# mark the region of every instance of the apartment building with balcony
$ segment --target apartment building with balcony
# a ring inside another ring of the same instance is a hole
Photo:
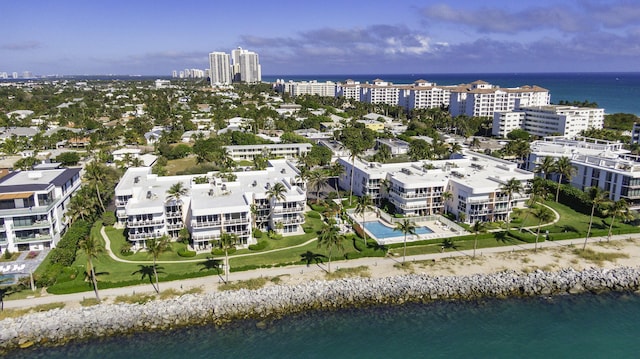
[[[548,90],[538,86],[526,86],[511,88],[502,88],[483,81],[479,80],[468,84],[461,85],[451,90],[449,106],[449,111],[452,117],[463,115],[474,117],[493,117],[496,111],[512,111],[518,107],[535,106],[545,106],[550,104],[550,96]]]
[[[433,161],[429,160],[390,164],[383,164],[356,159],[353,169],[353,191],[357,196],[368,195],[379,205],[386,200],[395,207],[395,211],[406,216],[420,216],[447,213],[452,213],[465,222],[505,220],[508,212],[517,207],[523,207],[529,196],[525,193],[513,194],[509,205],[508,197],[501,188],[509,180],[514,178],[522,182],[523,187],[527,187],[527,182],[534,177],[532,172],[518,169],[516,164],[479,153],[464,150],[463,154],[450,159]],[[339,163],[346,169],[339,179],[339,185],[344,189],[350,189],[352,164],[350,158],[340,158]]]
[[[270,144],[248,145],[237,145],[223,146],[227,151],[228,155],[235,161],[241,161],[243,160],[252,161],[256,156],[261,155],[267,158],[271,157],[289,159],[298,158],[305,155],[311,150],[312,146],[310,143],[290,143],[288,144]]]
[[[583,131],[592,128],[601,129],[604,124],[604,109],[559,105],[548,105],[544,106],[528,106],[516,108],[512,111],[498,111],[493,114],[492,135],[502,137],[506,137],[508,133],[516,129],[522,129],[533,135],[542,137],[547,136],[559,135],[572,138],[578,135]]]
[[[236,246],[245,247],[256,242],[252,235],[253,229],[270,230],[287,235],[303,233],[304,214],[306,199],[306,187],[299,176],[299,172],[292,162],[281,160],[270,160],[266,170],[237,172],[226,174],[212,172],[202,175],[170,176],[159,176],[152,174],[150,168],[129,168],[115,189],[116,201],[116,212],[119,225],[124,227],[128,238],[137,249],[144,248],[147,239],[167,235],[175,239],[182,228],[188,229],[193,247],[198,250],[210,249],[223,233],[230,233],[237,236]],[[171,186],[181,181],[188,193],[178,201],[172,200],[167,201],[167,192]],[[269,195],[270,189],[280,182],[284,188],[281,199]]]
[[[531,143],[531,151],[526,164],[527,169],[534,170],[544,157],[551,157],[555,159],[566,157],[570,159],[572,166],[576,169],[568,184],[583,191],[590,187],[598,187],[609,193],[609,199],[616,201],[624,198],[632,210],[640,211],[640,156],[631,155],[628,150],[623,149],[623,143],[582,137],[577,137],[573,139],[569,139],[562,137],[549,137]],[[557,176],[553,173],[547,175],[553,180],[557,180]]]
[[[81,181],[79,168],[71,169],[54,169],[38,171],[19,171],[11,172],[0,179],[0,250],[19,251],[42,250],[48,248],[54,248],[67,228],[68,223],[65,217],[66,209],[71,197],[80,187]]]

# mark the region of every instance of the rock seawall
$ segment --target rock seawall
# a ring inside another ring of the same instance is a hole
[[[441,299],[448,300],[463,300],[487,297],[512,297],[561,294],[569,293],[637,290],[640,286],[640,268],[621,267],[613,269],[589,269],[581,271],[566,269],[556,272],[546,272],[538,271],[526,274],[510,271],[486,275],[482,274],[455,277],[451,276],[406,275],[376,279],[354,278],[331,281],[315,281],[293,286],[273,286],[260,289],[193,295],[185,295],[175,299],[154,301],[146,304],[107,304],[75,309],[58,309],[0,321],[0,353],[34,344],[61,345],[71,340],[122,334],[138,331],[163,330],[189,325],[213,323],[219,324],[241,318],[264,318],[317,309],[333,309],[363,305],[384,304],[400,304],[406,302],[423,302]]]

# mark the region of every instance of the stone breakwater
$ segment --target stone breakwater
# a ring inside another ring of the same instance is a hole
[[[436,300],[464,300],[488,297],[502,297],[552,295],[569,293],[637,290],[640,286],[640,268],[621,267],[613,269],[590,269],[579,271],[567,269],[556,272],[546,272],[538,271],[526,274],[510,271],[486,275],[450,276],[407,275],[375,279],[353,278],[331,281],[314,281],[293,286],[271,286],[256,290],[247,290],[183,296],[174,299],[153,301],[145,304],[105,304],[75,309],[58,309],[0,321],[0,352],[36,344],[49,345],[61,345],[71,340],[123,334],[139,331],[165,330],[188,325],[207,324],[221,324],[237,319],[257,319],[274,317],[308,310],[329,309],[382,304],[392,305],[408,302],[424,302]]]

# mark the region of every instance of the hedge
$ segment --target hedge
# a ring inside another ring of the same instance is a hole
[[[191,251],[185,248],[182,248],[178,250],[177,253],[180,257],[195,257],[197,253],[195,251]]]

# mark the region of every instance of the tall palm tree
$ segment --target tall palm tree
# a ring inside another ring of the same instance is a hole
[[[585,251],[587,243],[589,237],[591,233],[592,225],[596,207],[604,204],[609,201],[609,192],[603,190],[596,186],[587,188],[587,194],[592,204],[589,225],[588,230],[583,247]]]
[[[228,255],[228,250],[232,248],[236,244],[238,240],[238,235],[234,233],[223,232],[217,244],[220,248],[224,250],[225,254],[225,282],[228,282],[229,280],[230,265]]]
[[[603,210],[603,215],[609,215],[612,217],[609,228],[607,241],[610,241],[612,234],[612,229],[615,219],[619,217],[622,221],[634,218],[630,211],[629,206],[625,199],[622,198],[617,201],[612,202],[607,208]]]
[[[309,171],[309,175],[307,180],[307,184],[309,188],[315,190],[316,194],[316,204],[320,199],[320,192],[323,187],[328,184],[328,178],[324,172],[318,169],[316,170]]]
[[[354,181],[353,175],[355,166],[355,162],[356,158],[358,158],[363,154],[365,150],[360,148],[354,147],[352,145],[352,148],[349,148],[350,154],[351,163],[350,178],[350,188],[349,205],[351,206],[352,202],[353,192],[353,179]]]
[[[279,201],[283,202],[286,198],[287,187],[281,182],[276,182],[274,185],[269,188],[266,192],[267,198],[270,200]]]
[[[362,217],[362,229],[364,236],[364,244],[366,249],[367,243],[367,235],[365,229],[365,215],[367,210],[374,208],[372,198],[368,195],[364,195],[359,197],[356,206],[354,214],[360,214]]]
[[[103,213],[106,210],[103,202],[100,190],[100,185],[106,181],[108,176],[106,166],[95,161],[93,161],[85,166],[85,171],[84,176],[86,181],[91,185],[95,186],[95,190]]]
[[[448,207],[445,203],[453,198],[453,196],[452,192],[448,191],[446,191],[441,194],[441,197],[442,195],[444,214],[448,214]]]
[[[549,156],[545,156],[540,163],[537,164],[534,170],[535,173],[540,173],[542,174],[544,179],[549,179],[549,175],[553,172],[556,166],[555,160],[553,157]]]
[[[415,235],[416,235],[416,228],[415,223],[406,218],[401,221],[402,222],[397,222],[395,227],[394,230],[402,232],[404,235],[403,259],[402,262],[404,265],[406,258],[406,250],[407,236],[408,234]]]
[[[547,194],[547,189],[541,177],[534,177],[530,182],[529,188],[526,190],[530,197],[529,198],[528,205],[531,210],[537,202],[542,201],[546,198]],[[527,211],[527,212],[519,228],[521,231],[531,211]]]
[[[335,186],[335,192],[337,193],[339,192],[338,183],[338,178],[344,171],[344,167],[337,161],[332,164],[331,164],[329,168],[329,172],[330,176],[335,177],[336,177]]]
[[[559,176],[558,180],[558,184],[556,192],[556,202],[558,202],[560,188],[563,178],[566,178],[569,182],[576,170],[575,167],[571,164],[571,160],[568,157],[564,156],[556,159],[555,165],[554,172],[558,174]]]
[[[190,190],[184,186],[183,182],[177,182],[170,186],[170,188],[166,191],[167,195],[166,200],[167,202],[171,201],[175,201],[175,202],[179,207],[182,203],[182,197],[187,196]]]
[[[160,294],[157,266],[157,260],[161,253],[171,250],[171,245],[168,236],[164,235],[158,238],[152,237],[146,240],[146,248],[149,254],[151,254],[153,259],[153,270],[156,283],[154,287],[156,293]]]
[[[507,227],[506,229],[508,233],[510,227],[510,223],[511,201],[513,194],[519,194],[522,192],[523,188],[521,181],[513,177],[503,184],[500,189],[502,192],[507,194],[507,211],[506,222]]]
[[[542,223],[546,223],[551,221],[554,217],[553,213],[550,209],[545,206],[540,206],[534,211],[534,215],[538,218],[538,223],[535,243],[534,252],[537,252],[538,240],[539,240],[540,230]]]
[[[340,233],[339,228],[334,225],[324,224],[322,228],[318,237],[318,247],[325,246],[328,250],[328,273],[331,273],[331,263],[332,251],[334,247],[335,247],[342,251],[344,247],[342,243],[344,238],[344,236]]]
[[[484,222],[479,221],[475,221],[471,228],[475,235],[474,239],[473,256],[475,258],[477,246],[478,236],[479,233],[483,233],[486,232],[487,228],[486,223]]]
[[[87,235],[78,243],[78,247],[84,252],[87,257],[87,272],[91,279],[95,295],[98,302],[102,301],[101,300],[99,294],[96,276],[95,268],[93,264],[93,259],[98,257],[97,256],[104,251],[100,243],[96,239],[93,235]]]

